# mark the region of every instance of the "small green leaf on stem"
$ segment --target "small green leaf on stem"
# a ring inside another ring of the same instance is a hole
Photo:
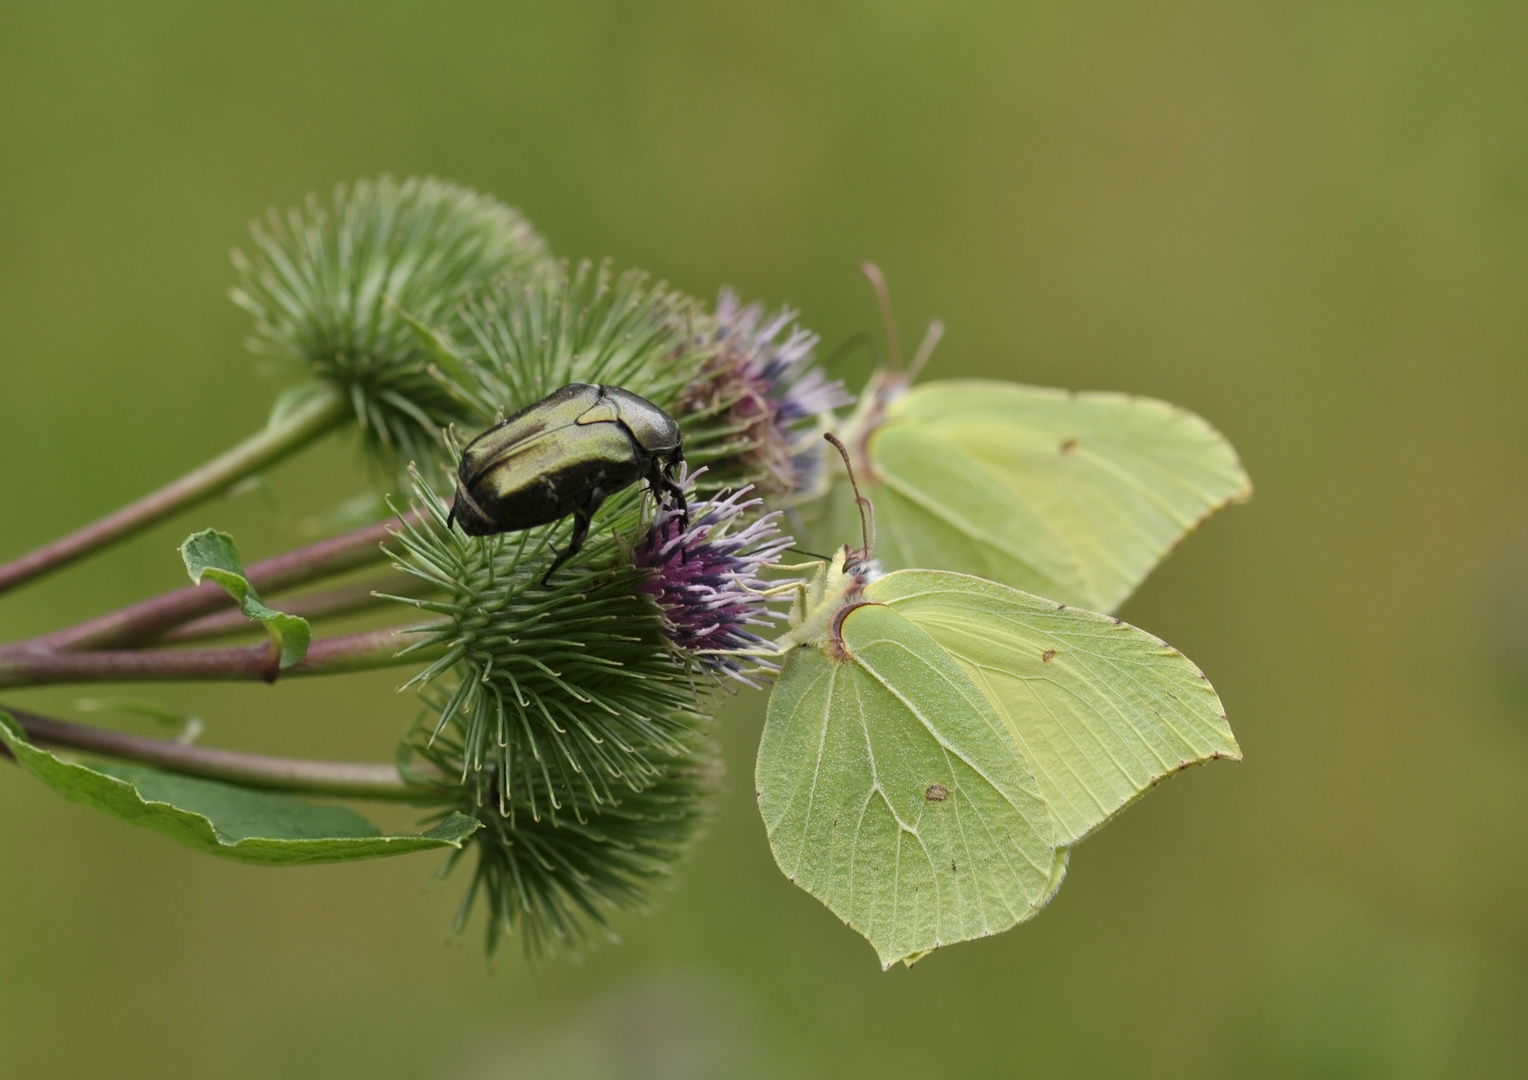
[[[474,819],[455,813],[425,833],[384,835],[372,822],[341,805],[316,805],[288,796],[131,765],[113,763],[91,766],[63,760],[30,744],[9,715],[0,711],[0,742],[24,769],[69,800],[95,808],[127,822],[157,831],[200,851],[250,863],[280,865],[350,861],[445,848],[457,848],[481,826]]]
[[[190,535],[181,545],[180,551],[188,573],[194,583],[200,584],[204,578],[214,581],[235,599],[246,616],[263,624],[280,654],[280,668],[285,669],[299,662],[305,657],[311,637],[310,626],[305,619],[274,610],[264,605],[246,576],[236,544],[229,534],[210,529]]]

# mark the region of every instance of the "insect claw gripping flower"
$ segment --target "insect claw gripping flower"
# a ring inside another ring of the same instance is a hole
[[[797,498],[817,492],[823,477],[821,435],[824,417],[855,400],[839,381],[829,380],[813,361],[819,336],[795,324],[796,312],[785,308],[769,318],[762,303],[742,304],[731,290],[724,289],[719,297],[707,345],[714,351],[679,406],[684,413],[706,418],[722,431],[722,451],[710,457],[715,482],[726,484],[736,476],[754,479],[763,495]]]
[[[776,671],[778,667],[756,656],[769,646],[752,628],[769,626],[782,616],[768,607],[764,595],[771,585],[761,575],[765,569],[776,565],[794,540],[778,528],[779,511],[767,513],[738,527],[740,519],[759,512],[762,498],[747,498],[752,487],[691,503],[688,529],[678,509],[660,505],[648,536],[633,552],[633,564],[651,572],[642,585],[664,613],[666,635],[680,649],[693,655],[709,672],[757,688],[744,669],[742,657],[751,657],[754,670]],[[692,483],[701,470],[687,478]]]

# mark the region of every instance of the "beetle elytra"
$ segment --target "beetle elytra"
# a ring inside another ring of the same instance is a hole
[[[677,501],[687,527],[685,496],[672,476],[683,459],[680,427],[671,416],[649,401],[620,387],[574,383],[519,411],[479,435],[463,450],[451,518],[470,537],[523,530],[575,516],[570,541],[548,570],[543,581],[583,547],[594,514],[607,497],[644,478],[656,499],[670,494]]]

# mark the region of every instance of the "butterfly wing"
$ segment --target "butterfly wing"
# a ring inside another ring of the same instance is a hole
[[[876,505],[880,538],[877,553],[890,568],[931,567],[977,575],[1093,610],[1110,611],[1121,604],[1163,556],[1211,512],[1250,495],[1250,482],[1229,442],[1199,416],[1163,402],[1117,394],[1069,392],[988,380],[945,380],[918,386],[892,401],[867,442],[872,497]],[[838,490],[822,536],[853,535],[853,498]]]
[[[1018,744],[1055,819],[1058,845],[1073,845],[1169,775],[1203,761],[1241,755],[1214,689],[1193,662],[1158,638],[1111,617],[1069,607],[979,578],[938,571],[913,570],[894,572],[868,586],[866,596],[905,617],[947,654],[983,693]]]
[[[814,648],[797,648],[790,656],[772,693],[758,755],[756,784],[772,850],[783,872],[871,941],[885,968],[900,960],[911,963],[935,947],[999,932],[1033,915],[1058,888],[1067,856],[1053,846],[1051,817],[1005,723],[952,659],[922,630],[887,606],[855,607],[841,622],[848,659],[836,659]]]

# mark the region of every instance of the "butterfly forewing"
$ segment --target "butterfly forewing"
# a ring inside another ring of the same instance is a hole
[[[1250,495],[1250,483],[1229,443],[1201,417],[1163,402],[1117,394],[1075,393],[988,380],[945,380],[917,386],[893,400],[866,440],[871,495],[876,501],[883,542],[877,554],[892,568],[930,567],[983,576],[1069,604],[1109,612],[1123,602],[1167,552],[1212,511]],[[847,500],[837,500],[838,509],[825,520],[823,534],[835,536],[850,525]]]
[[[870,940],[884,965],[915,958],[941,945],[997,933],[1032,915],[1053,893],[1066,857],[1054,849],[1050,815],[1006,725],[961,669],[927,634],[887,606],[870,605],[850,610],[841,627],[846,660],[808,647],[794,650],[772,695],[758,758],[757,779],[761,810],[781,870]]]

